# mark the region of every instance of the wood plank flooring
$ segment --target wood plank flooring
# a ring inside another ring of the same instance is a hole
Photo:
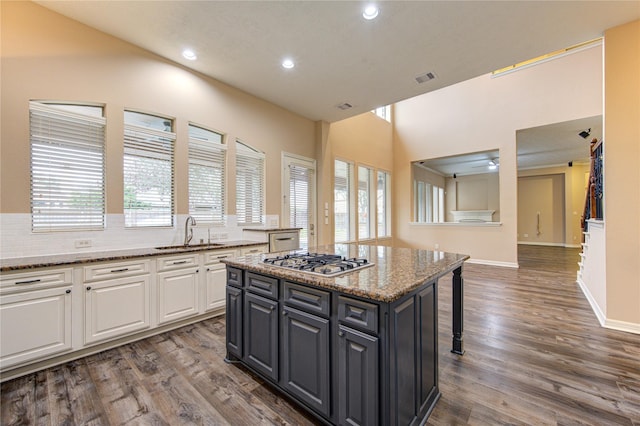
[[[640,425],[640,336],[601,328],[575,281],[579,250],[553,247],[521,246],[519,250],[520,269],[465,265],[464,357],[451,354],[451,291],[449,277],[439,285],[440,388],[442,395],[428,421],[429,425]],[[224,363],[225,345],[225,326],[224,317],[205,321],[3,383],[0,390],[0,425],[314,425],[314,420],[280,394],[244,369]]]

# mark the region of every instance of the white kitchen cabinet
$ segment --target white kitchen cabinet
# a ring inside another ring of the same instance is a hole
[[[204,311],[207,312],[216,309],[224,308],[226,304],[226,265],[221,261],[224,259],[235,258],[236,251],[214,251],[205,253],[204,256],[206,283],[205,302]]]
[[[199,310],[199,259],[197,255],[177,256],[157,259],[159,270],[166,270],[157,274],[157,324],[160,325],[198,314]]]
[[[3,369],[67,351],[72,348],[71,316],[71,283],[65,286],[40,290],[24,291],[0,296],[0,368]]]
[[[120,278],[121,274],[126,275],[132,273],[131,270],[125,270],[131,262],[125,262],[121,264],[115,263],[85,267],[84,278],[100,276],[100,280],[95,277],[93,282],[84,283],[85,300],[84,307],[84,343],[88,345],[122,336],[150,328],[150,298],[151,276],[144,272],[149,270],[147,264],[136,270],[140,275],[127,276]],[[105,268],[112,272],[97,273],[91,270],[105,270]]]

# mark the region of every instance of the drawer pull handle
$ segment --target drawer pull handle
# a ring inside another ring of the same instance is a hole
[[[287,311],[283,311],[282,314],[284,316],[288,315],[288,312]]]
[[[117,269],[111,270],[111,273],[114,273],[125,272],[129,270],[129,268],[120,268],[122,269]]]
[[[90,286],[89,286],[85,289],[88,291],[90,291],[92,287]]]
[[[175,265],[183,264],[187,263],[187,260],[183,260],[181,261],[176,261],[171,264]]]
[[[228,255],[224,255],[220,256],[217,256],[217,259],[223,259],[228,257]]]
[[[339,331],[338,334],[340,337],[344,337],[345,333],[343,331]]]
[[[41,279],[35,279],[33,280],[29,280],[25,281],[15,282],[16,285],[29,284],[36,283],[41,281]]]
[[[289,241],[295,239],[292,237],[288,237],[290,238],[276,238],[277,241]]]
[[[65,292],[66,294],[70,294],[71,292],[70,288],[69,290],[68,288]]]

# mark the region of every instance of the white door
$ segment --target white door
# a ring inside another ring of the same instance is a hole
[[[283,227],[295,227],[302,228],[300,234],[300,246],[303,250],[316,245],[316,216],[315,209],[316,187],[316,165],[315,160],[290,154],[283,153],[283,223]]]

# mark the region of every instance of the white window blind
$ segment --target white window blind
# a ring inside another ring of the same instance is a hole
[[[309,197],[313,183],[312,182],[314,170],[305,165],[292,163],[289,166],[289,210],[290,214],[289,221],[290,226],[302,228],[300,235],[300,246],[303,248],[309,248],[309,217],[310,215],[309,208],[311,204]]]
[[[236,212],[238,225],[259,225],[263,224],[265,205],[264,207],[265,193],[264,177],[265,171],[265,158],[264,154],[240,142],[236,142]]]
[[[105,197],[104,158],[105,120],[102,115],[103,107],[84,105],[46,104],[38,102],[30,102],[31,180],[31,198],[32,228],[34,232],[41,232],[63,230],[87,230],[104,229]]]
[[[171,131],[172,127],[171,120],[161,117],[129,111],[125,111],[124,148],[124,203],[125,227],[173,226],[174,199],[173,195],[174,181],[173,171],[175,134]]]
[[[194,125],[189,125],[189,212],[199,223],[224,224],[225,202],[225,178],[226,146],[222,144],[223,135]]]
[[[335,215],[334,232],[334,242],[344,242],[348,241],[352,238],[351,211],[351,198],[352,200],[351,190],[353,179],[353,164],[339,160],[335,160],[334,167],[334,211]]]

